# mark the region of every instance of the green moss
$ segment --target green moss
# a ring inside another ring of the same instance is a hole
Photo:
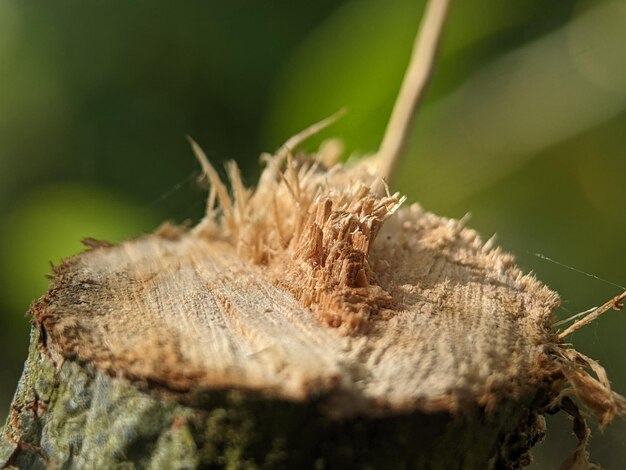
[[[39,333],[35,327],[31,339],[31,347],[23,376],[19,384],[9,420],[3,429],[0,441],[0,467],[14,465],[20,468],[109,468],[113,469],[160,468],[190,469],[195,468],[258,469],[289,468],[314,468],[318,469],[351,468],[399,469],[406,468],[482,468],[510,464],[512,456],[503,450],[515,448],[515,459],[521,458],[529,446],[527,440],[511,440],[511,435],[531,436],[532,432],[514,432],[519,425],[522,431],[532,431],[534,425],[525,405],[520,403],[488,416],[477,409],[465,415],[453,418],[446,414],[413,414],[376,419],[360,417],[340,421],[331,419],[318,411],[319,402],[313,401],[301,404],[269,399],[234,391],[195,392],[185,395],[149,392],[148,386],[111,377],[92,366],[68,360],[55,372],[52,360],[39,349]]]
[[[41,415],[45,414],[51,396],[56,385],[54,368],[50,360],[39,352],[39,344],[40,333],[38,328],[32,328],[28,355],[22,376],[19,381],[7,420],[0,434],[0,467],[8,467],[14,464],[20,468],[45,469],[47,464],[40,453],[39,445],[41,441],[42,424]]]
[[[3,467],[7,465],[11,457],[17,449],[17,444],[8,440],[3,434],[0,438],[0,463]]]
[[[200,462],[198,451],[192,432],[188,424],[190,417],[190,413],[183,413],[175,416],[170,428],[164,432],[156,443],[154,453],[149,465],[149,469],[160,470],[164,468],[183,469],[192,469],[197,468]]]

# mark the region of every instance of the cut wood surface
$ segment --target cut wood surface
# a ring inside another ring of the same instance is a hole
[[[488,405],[527,394],[545,378],[541,360],[553,339],[550,326],[557,296],[533,278],[522,274],[514,265],[511,257],[495,247],[483,244],[477,234],[458,221],[430,215],[415,205],[397,210],[399,196],[373,197],[362,181],[349,182],[349,172],[339,167],[329,173],[304,163],[292,188],[301,195],[299,202],[286,193],[288,183],[273,175],[271,192],[262,186],[252,197],[236,199],[223,221],[207,220],[198,230],[184,231],[168,226],[153,234],[112,247],[96,248],[72,259],[57,269],[55,286],[35,312],[46,329],[52,351],[60,357],[77,356],[117,375],[153,381],[173,389],[233,387],[260,391],[276,397],[298,400],[320,393],[338,397],[333,410],[338,415],[389,410],[455,411],[465,402]]]

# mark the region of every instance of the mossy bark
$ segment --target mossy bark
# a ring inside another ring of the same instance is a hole
[[[487,415],[479,409],[454,417],[444,413],[430,415],[418,413],[380,418],[355,417],[341,420],[329,418],[320,407],[323,397],[312,397],[305,403],[294,403],[231,390],[180,394],[165,390],[155,384],[135,383],[103,373],[90,364],[67,360],[57,367],[46,352],[39,329],[34,327],[29,354],[9,415],[0,437],[0,466],[11,468],[203,468],[461,468],[465,469],[510,468],[526,464],[526,452],[542,435],[541,418],[528,412],[528,403],[520,403]]]

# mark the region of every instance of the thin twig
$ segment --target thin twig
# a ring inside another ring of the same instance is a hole
[[[568,323],[581,317],[589,314],[598,308],[594,306],[582,312],[577,313],[566,318],[556,322],[552,324],[552,327],[558,327]]]
[[[558,335],[558,339],[562,339],[581,328],[591,323],[603,314],[612,308],[616,310],[621,310],[626,299],[626,291],[620,295],[615,297],[601,306],[592,311],[589,315],[577,321]]]
[[[286,157],[288,153],[292,151],[303,142],[312,136],[318,133],[335,122],[346,114],[347,110],[343,108],[330,116],[312,125],[289,138],[276,153],[276,157],[280,160]]]
[[[445,20],[450,2],[450,0],[429,0],[415,42],[410,62],[404,77],[400,92],[397,98],[378,153],[380,175],[388,181],[392,178],[402,151],[405,146],[415,117],[416,111],[422,99],[433,70],[434,59],[439,45]]]

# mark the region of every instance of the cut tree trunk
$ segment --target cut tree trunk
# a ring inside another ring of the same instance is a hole
[[[523,403],[506,406],[486,418],[478,408],[466,411],[461,417],[455,418],[445,413],[412,413],[375,417],[354,417],[334,420],[323,412],[323,396],[312,396],[302,403],[234,390],[194,391],[183,394],[160,390],[148,382],[140,383],[112,377],[90,364],[67,360],[59,369],[41,348],[41,338],[35,329],[25,372],[13,405],[10,424],[12,436],[19,436],[17,442],[6,438],[0,450],[3,463],[21,468],[278,468],[457,468],[480,469],[488,467],[506,468],[517,462],[522,463],[529,448],[542,437],[542,420]]]
[[[199,155],[212,184],[206,218],[192,231],[167,224],[152,234],[114,246],[90,241],[91,249],[56,267],[52,287],[32,308],[33,325],[29,356],[0,440],[0,466],[37,468],[517,468],[530,463],[530,448],[544,436],[543,414],[564,410],[574,418],[579,445],[567,465],[587,465],[585,446],[588,430],[575,402],[584,404],[605,424],[626,409],[622,398],[611,391],[600,367],[561,342],[551,325],[558,296],[536,280],[520,272],[508,255],[456,221],[426,213],[417,205],[400,209],[403,198],[369,189],[378,184],[369,159],[348,167],[321,165],[322,158],[289,160],[285,168],[283,155],[271,157],[255,192],[243,187],[236,166],[230,165],[231,195],[201,154]],[[590,366],[600,379],[590,376]]]

